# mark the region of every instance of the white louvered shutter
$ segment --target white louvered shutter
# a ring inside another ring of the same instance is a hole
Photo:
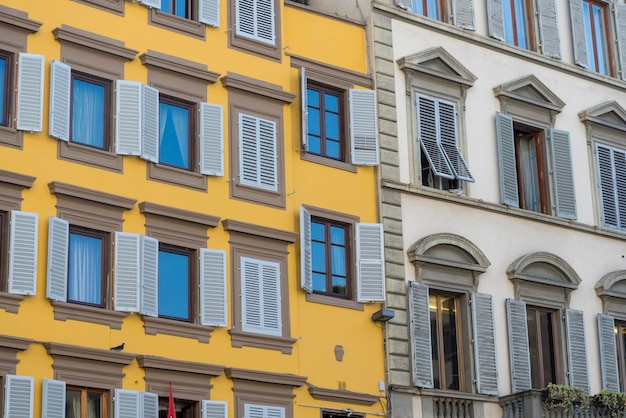
[[[201,22],[213,27],[220,27],[220,0],[198,0],[198,20]]]
[[[5,377],[5,396],[4,401],[5,418],[33,418],[34,386],[34,377],[25,376],[7,375]]]
[[[160,124],[159,115],[159,91],[152,87],[146,85],[142,85],[141,100],[141,119],[142,133],[140,142],[141,146],[141,158],[155,163],[159,163],[159,128]]]
[[[116,153],[126,155],[141,155],[142,119],[142,84],[134,81],[120,80],[116,80],[116,147]]]
[[[161,7],[161,0],[140,0],[140,3],[144,5],[158,9],[162,8]],[[169,0],[165,0],[167,1]]]
[[[616,26],[617,44],[616,44],[620,66],[620,76],[622,80],[626,80],[626,4],[616,2],[613,4]]]
[[[512,118],[507,115],[497,112],[496,115],[496,129],[498,156],[498,161],[501,203],[510,206],[519,207],[519,198],[517,176],[517,165],[515,151],[513,123]]]
[[[214,104],[200,103],[200,141],[201,157],[200,161],[202,174],[217,176],[224,176],[224,150],[223,137],[224,133],[223,122],[223,106]]]
[[[379,165],[379,152],[376,104],[376,92],[373,90],[362,90],[350,89],[349,94],[351,150],[352,163],[358,165]]]
[[[356,259],[357,269],[357,300],[360,302],[381,301],[385,300],[384,241],[384,234],[382,224],[366,223],[358,223],[356,226],[356,239],[357,255]]]
[[[569,132],[555,129],[550,129],[549,133],[551,150],[553,176],[554,184],[556,215],[568,219],[576,219],[577,215],[573,173],[573,168],[570,145],[570,139]]]
[[[440,133],[439,129],[438,100],[425,96],[417,95],[416,103],[417,109],[417,118],[418,140],[433,172],[438,176],[450,179],[455,179],[454,174],[439,140]]]
[[[69,141],[70,129],[70,119],[71,105],[70,101],[71,83],[71,67],[68,65],[56,60],[52,60],[51,65],[50,90],[49,121],[49,135],[61,140]]]
[[[202,418],[228,418],[228,402],[223,401],[202,400]]]
[[[285,418],[285,409],[282,407],[269,406],[265,405],[249,404],[245,403],[244,406],[244,418]]]
[[[414,386],[425,388],[433,388],[434,386],[432,367],[432,358],[431,353],[432,347],[430,325],[429,296],[428,286],[424,284],[416,282],[410,282],[408,290],[409,306],[411,360],[412,366],[412,380]]]
[[[598,314],[597,317],[601,367],[602,386],[602,390],[606,390],[616,392],[620,391],[619,373],[618,368],[616,342],[614,328],[614,318],[605,314]]]
[[[301,206],[300,211],[300,252],[301,274],[301,286],[304,291],[311,294],[313,290],[312,279],[313,281],[312,264],[312,248],[311,225],[311,214],[305,208]]]
[[[502,0],[487,0],[488,28],[489,36],[498,40],[503,41],[505,40],[504,31],[503,10],[502,5]]]
[[[528,341],[528,336],[526,306],[525,302],[519,300],[507,299],[506,302],[508,334],[512,393],[516,393],[531,389],[532,387],[530,363],[530,355]]]
[[[455,103],[437,100],[438,110],[437,112],[439,124],[439,140],[450,167],[454,173],[456,178],[474,183],[474,179],[458,147],[458,137],[456,110]]]
[[[9,270],[8,285],[9,293],[25,295],[35,295],[36,291],[38,240],[38,214],[34,213],[18,211],[11,211],[10,220],[9,259]]]
[[[47,280],[46,288],[47,290],[47,298],[52,300],[66,302],[67,298],[68,263],[69,247],[69,222],[63,219],[52,216],[49,218],[48,241]]]
[[[142,417],[141,412],[142,407],[140,400],[139,392],[134,390],[115,389],[114,396],[115,414],[115,418],[135,418]]]
[[[66,384],[64,381],[47,379],[45,377],[42,382],[42,418],[65,418]]]
[[[300,67],[300,93],[301,115],[301,135],[302,151],[308,151],[308,107],[307,98],[308,84],[306,75],[306,71],[305,67]]]
[[[539,27],[541,52],[545,55],[550,57],[559,59],[561,58],[560,49],[560,41],[558,29],[556,4],[556,0],[537,0],[537,12]]]
[[[273,45],[275,44],[275,25],[274,0],[236,0],[235,5],[235,15],[236,35],[247,37],[261,42]]]
[[[498,381],[495,333],[495,329],[493,307],[493,299],[491,295],[479,293],[472,293],[472,311],[474,342],[474,347],[476,374],[476,384],[478,392],[484,394],[497,396],[499,394],[498,387]]]
[[[142,410],[141,418],[159,418],[159,398],[157,394],[149,392],[139,392],[140,394]]]
[[[158,302],[159,298],[158,289],[158,282],[159,272],[158,268],[159,250],[159,243],[157,239],[146,236],[140,236],[141,250],[140,248],[141,261],[140,266],[141,270],[140,291],[140,311],[142,314],[154,317],[158,317]]]
[[[453,21],[455,25],[464,29],[475,30],[474,17],[474,0],[452,0],[452,5]]]
[[[569,0],[570,7],[571,25],[573,38],[574,60],[577,65],[587,68],[588,64],[587,46],[586,39],[583,9],[583,0]]]
[[[282,332],[280,281],[280,267],[278,263],[241,257],[242,317],[242,331],[279,336]]]
[[[222,250],[218,250],[202,248],[200,251],[200,291],[201,295],[200,306],[200,319],[202,325],[217,326],[227,326],[227,304],[226,283],[227,279],[226,272],[226,252]]]
[[[114,298],[115,310],[119,311],[138,312],[140,305],[140,269],[141,235],[121,232],[116,232],[115,237],[115,271],[114,284],[115,293]]]
[[[569,382],[570,386],[582,388],[588,392],[590,387],[587,362],[586,345],[584,325],[584,318],[583,311],[570,309],[567,308],[565,317],[566,321],[567,344],[569,371]]]
[[[18,57],[17,105],[16,126],[18,130],[38,132],[42,132],[43,99],[44,91],[44,65],[45,57],[42,55],[26,53],[20,53]]]
[[[272,191],[278,191],[277,168],[276,131],[276,122],[245,115],[240,113],[239,118],[240,152],[240,182],[243,184]]]

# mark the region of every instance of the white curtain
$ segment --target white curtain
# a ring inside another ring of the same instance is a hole
[[[73,85],[72,118],[72,141],[81,143],[100,148],[104,146],[104,87],[78,80],[74,80]]]
[[[70,240],[69,273],[68,294],[68,299],[75,301],[97,304],[101,304],[101,278],[102,264],[101,253],[102,242],[100,239],[71,233]]]
[[[189,134],[188,130],[189,116],[187,109],[182,108],[167,104],[162,103],[160,107],[160,124],[161,160],[167,163],[188,167],[189,163],[189,155],[188,148]],[[166,155],[170,153],[176,153],[179,155]]]
[[[520,153],[521,169],[523,188],[522,192],[524,197],[525,209],[537,212],[541,212],[541,202],[540,198],[537,155],[533,136],[528,137],[520,140],[519,149]]]

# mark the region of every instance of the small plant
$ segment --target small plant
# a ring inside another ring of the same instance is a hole
[[[587,410],[589,407],[590,398],[586,390],[581,388],[549,383],[544,389],[543,392],[544,405],[546,409],[559,409],[563,411],[570,411]]]
[[[626,393],[603,390],[592,397],[592,402],[594,406],[604,408],[609,413],[611,418],[622,418],[626,410]]]

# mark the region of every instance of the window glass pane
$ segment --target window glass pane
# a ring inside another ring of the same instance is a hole
[[[524,209],[540,212],[542,211],[541,206],[540,183],[537,157],[537,153],[534,136],[529,136],[519,139],[519,147],[520,175],[522,178],[522,188],[521,192],[523,196],[524,205]]]
[[[337,159],[341,159],[341,155],[340,142],[336,141],[327,141],[326,144],[326,153],[328,157]]]
[[[528,48],[527,37],[526,15],[525,4],[525,0],[515,0],[515,17],[516,23],[517,45],[523,48]]]
[[[74,78],[72,82],[72,142],[75,142],[99,148],[105,148],[105,99],[106,91],[105,86]]]
[[[430,324],[431,340],[432,367],[433,373],[434,388],[441,389],[441,377],[439,357],[439,342],[438,333],[439,325],[438,320],[437,297],[433,295],[429,295]]]
[[[190,169],[190,160],[189,155],[190,151],[189,134],[190,113],[187,107],[178,106],[168,103],[160,102],[160,143],[159,156],[160,162],[166,164],[186,169]]]
[[[314,135],[319,136],[321,132],[320,123],[320,114],[319,110],[315,108],[309,107],[308,114],[308,123],[307,125],[308,133]]]
[[[185,18],[190,18],[190,16],[188,16],[187,9],[187,4],[188,0],[175,0],[176,2],[176,16],[177,16]]]
[[[540,325],[542,354],[543,372],[544,379],[543,384],[544,386],[550,383],[556,383],[556,374],[554,354],[555,352],[554,347],[553,324],[553,316],[551,312],[542,311],[540,314]]]
[[[620,371],[619,377],[621,390],[623,391],[625,390],[626,358],[626,324],[622,323],[617,325],[615,330],[616,336],[616,340],[618,363]]]
[[[330,240],[332,244],[345,245],[345,228],[336,226],[331,226],[330,231],[331,236],[331,240]]]
[[[324,241],[325,239],[325,225],[321,223],[316,222],[312,222],[311,225],[311,235],[313,240],[320,241]]]
[[[317,91],[311,89],[307,89],[307,105],[310,107],[318,108],[319,110],[320,104],[320,93]]]
[[[543,387],[541,380],[540,366],[539,353],[540,343],[538,338],[536,312],[534,309],[527,309],[527,322],[529,346],[531,371],[532,383],[532,387],[538,389],[542,389]]]
[[[190,261],[188,255],[160,250],[158,262],[159,264],[159,272],[158,276],[159,280],[159,315],[164,316],[189,320],[189,281]]]
[[[594,31],[595,47],[598,65],[596,71],[603,74],[608,74],[609,72],[608,64],[607,46],[605,34],[606,32],[606,26],[604,12],[605,8],[594,5],[593,9]]]
[[[333,94],[326,93],[324,96],[325,106],[325,110],[331,112],[338,113],[339,111],[339,98],[335,95],[331,95]]]
[[[316,291],[325,293],[327,291],[326,286],[326,276],[325,274],[315,273],[314,271],[313,276],[313,290]]]
[[[7,124],[6,106],[8,91],[8,59],[4,57],[0,56],[0,125],[6,126]]]
[[[440,19],[439,0],[427,0],[427,16],[433,19],[437,19],[438,20]]]
[[[335,140],[339,139],[339,114],[326,112],[325,116],[325,120],[326,138]]]
[[[102,394],[98,393],[93,393],[87,392],[87,409],[86,414],[87,418],[102,418]]]
[[[161,10],[164,12],[168,13],[172,13],[172,7],[171,0],[161,0]]]
[[[345,252],[345,248],[341,246],[334,246],[334,244],[331,248],[332,266],[332,274],[335,275],[346,276]]]
[[[456,310],[455,299],[448,297],[441,297],[441,321],[443,341],[443,351],[446,388],[444,389],[455,390],[460,390],[459,361],[459,351],[457,335]]]
[[[333,276],[333,281],[332,285],[333,289],[333,294],[340,295],[344,296],[347,295],[347,281],[345,277],[341,277]]]
[[[100,237],[95,237],[83,235],[76,233],[70,233],[69,242],[68,288],[68,300],[98,305],[102,305],[102,269],[103,239]]]
[[[313,271],[320,272],[326,272],[326,263],[325,246],[325,242],[320,242],[312,241],[312,257]]]
[[[81,418],[81,392],[74,390],[66,390],[66,418]]]
[[[513,24],[514,18],[513,11],[510,0],[502,0],[503,15],[504,31],[505,38],[505,42],[509,44],[515,44],[515,37]]]

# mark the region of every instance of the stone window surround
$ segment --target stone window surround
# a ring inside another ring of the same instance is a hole
[[[308,391],[312,398],[317,400],[351,404],[358,405],[371,406],[378,402],[379,396],[366,393],[354,392],[346,390],[330,389],[318,387],[306,382]]]
[[[16,366],[20,361],[17,357],[17,352],[27,350],[33,340],[5,335],[0,335],[0,376],[3,376],[7,374],[16,374]]]
[[[124,16],[124,0],[73,0],[73,1],[92,7],[115,14],[119,16]]]
[[[618,270],[606,274],[598,281],[595,287],[596,294],[599,296],[602,301],[603,313],[610,315],[616,319],[622,321],[626,321],[626,270]]]
[[[270,59],[275,61],[282,62],[281,13],[281,8],[284,2],[277,0],[272,0],[274,3],[274,18],[275,44],[273,45],[261,42],[242,36],[237,36],[235,28],[235,0],[228,0],[228,47],[243,51],[262,58]]]
[[[191,0],[195,6],[193,8],[195,16],[191,19],[183,18],[160,10],[152,7],[148,9],[148,24],[164,29],[201,40],[206,40],[206,25],[197,20],[198,4],[198,0]]]
[[[57,216],[68,221],[70,224],[99,230],[110,233],[109,250],[111,264],[107,271],[112,271],[113,248],[112,244],[114,232],[122,231],[123,217],[123,212],[134,207],[136,200],[103,192],[55,181],[48,183],[50,193],[57,196]],[[70,319],[106,325],[114,329],[121,329],[122,321],[128,313],[112,310],[112,278],[107,285],[107,306],[102,308],[66,302],[50,301],[54,308],[54,320],[65,320]]]

